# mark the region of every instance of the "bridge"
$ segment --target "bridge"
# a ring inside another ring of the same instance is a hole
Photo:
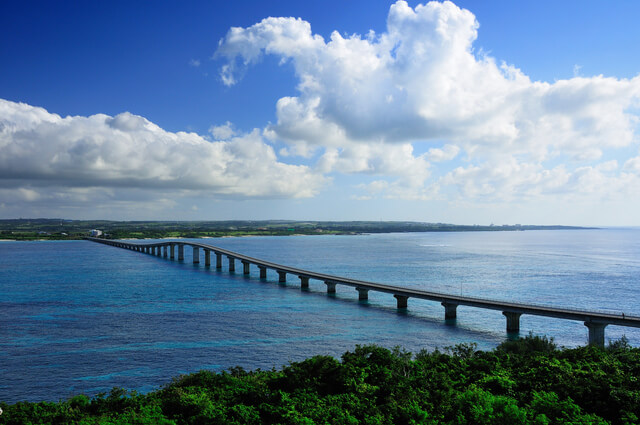
[[[608,324],[629,327],[640,327],[640,317],[620,315],[607,313],[516,303],[413,289],[315,272],[279,264],[248,256],[218,247],[193,241],[167,241],[147,243],[136,243],[88,237],[87,240],[175,260],[177,250],[177,261],[184,261],[184,252],[185,246],[191,247],[193,251],[192,259],[194,264],[199,264],[201,259],[200,250],[204,251],[204,266],[211,266],[212,252],[215,256],[215,267],[219,269],[223,268],[223,256],[227,258],[228,272],[235,272],[236,261],[240,262],[244,275],[249,275],[251,265],[258,267],[260,278],[267,278],[267,269],[277,272],[279,283],[286,283],[287,275],[298,276],[302,290],[309,288],[309,279],[324,281],[328,295],[335,293],[337,285],[344,285],[356,288],[359,300],[367,300],[369,291],[374,291],[391,294],[397,301],[397,309],[404,309],[408,308],[408,299],[413,298],[439,302],[444,308],[445,319],[455,319],[458,305],[501,311],[506,319],[506,331],[511,334],[520,330],[520,317],[524,314],[580,321],[588,328],[588,344],[593,345],[604,346],[605,338],[605,329]]]

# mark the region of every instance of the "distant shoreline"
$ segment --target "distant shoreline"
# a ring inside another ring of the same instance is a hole
[[[353,235],[383,233],[511,231],[550,230],[575,230],[596,229],[592,227],[553,225],[463,225],[440,223],[397,221],[297,221],[275,220],[249,221],[242,220],[228,221],[121,221],[46,219],[0,219],[0,240],[26,241],[31,240],[78,240],[89,235],[91,231],[111,239],[162,239],[273,236],[310,235]]]
[[[114,239],[162,239],[267,236],[356,235],[382,233],[473,232],[494,232],[536,230],[576,230],[595,229],[595,227],[549,225],[468,225],[404,221],[316,221],[270,220],[253,221],[245,220],[210,221],[119,221],[97,220],[73,220],[40,218],[28,219],[0,220],[0,240],[10,241],[53,240],[78,240],[88,236],[93,231],[94,235]]]

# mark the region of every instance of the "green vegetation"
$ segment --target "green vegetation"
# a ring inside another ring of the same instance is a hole
[[[86,236],[91,229],[100,229],[111,239],[136,238],[188,238],[238,236],[276,236],[298,234],[312,235],[323,234],[349,234],[372,233],[410,232],[492,231],[548,230],[559,229],[576,229],[580,227],[556,226],[507,225],[497,226],[470,226],[438,223],[351,221],[346,222],[290,221],[271,220],[267,221],[101,221],[50,219],[16,219],[14,220],[0,220],[0,239],[29,240],[50,240],[81,239]]]
[[[609,345],[607,349],[592,347],[559,350],[548,338],[530,336],[521,340],[505,342],[492,352],[476,351],[474,344],[463,344],[440,351],[418,353],[414,356],[399,349],[390,350],[375,346],[361,346],[343,355],[341,361],[328,356],[316,356],[277,370],[248,372],[238,367],[222,373],[203,371],[178,378],[162,389],[145,395],[118,389],[90,398],[82,395],[60,402],[0,404],[4,412],[0,419],[0,424],[48,423],[53,424],[367,424],[484,424],[500,425],[535,424],[637,424],[640,413],[640,349],[629,347],[624,339]]]

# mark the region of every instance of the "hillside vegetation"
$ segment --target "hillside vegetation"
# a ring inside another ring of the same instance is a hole
[[[317,356],[271,371],[246,371],[238,367],[221,373],[203,371],[178,378],[161,389],[148,394],[129,393],[119,388],[92,398],[82,395],[60,402],[0,404],[4,412],[0,417],[0,424],[67,424],[456,424],[516,425],[521,424],[637,424],[640,413],[640,349],[629,347],[624,339],[612,344],[606,349],[591,347],[559,349],[549,339],[530,336],[521,340],[506,342],[493,351],[476,351],[473,344],[456,346],[440,351],[412,354],[398,349],[390,350],[376,346],[360,346],[342,356],[341,360],[326,356]]]

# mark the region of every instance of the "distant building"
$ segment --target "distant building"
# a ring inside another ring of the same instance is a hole
[[[98,237],[103,235],[103,232],[100,230],[96,229],[92,229],[89,233],[91,237]]]

